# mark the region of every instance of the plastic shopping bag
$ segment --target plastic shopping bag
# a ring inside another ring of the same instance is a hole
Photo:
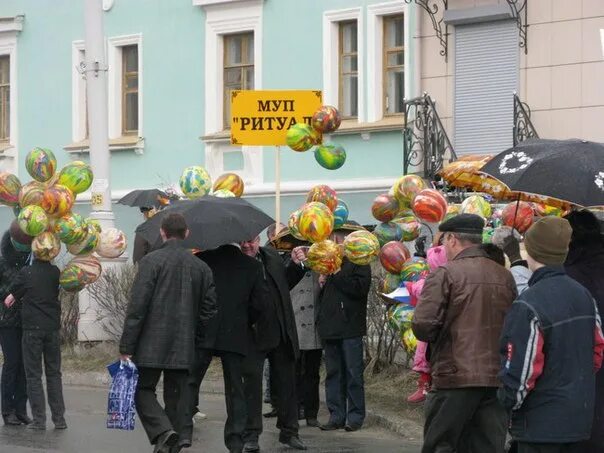
[[[108,406],[107,429],[134,430],[135,424],[135,403],[134,399],[138,380],[138,371],[135,365],[131,360],[125,361],[118,361],[112,364],[107,367],[112,379],[109,391],[108,400]]]

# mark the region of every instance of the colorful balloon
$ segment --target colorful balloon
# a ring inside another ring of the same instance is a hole
[[[191,166],[186,168],[185,169],[180,178],[179,184],[182,191],[185,196],[190,199],[194,199],[199,198],[208,194],[212,188],[212,184],[210,176],[203,166]]]
[[[82,241],[87,236],[87,225],[81,215],[74,213],[70,213],[58,219],[55,223],[54,232],[58,235],[60,240],[67,245],[71,245]]]
[[[9,234],[12,241],[17,243],[23,246],[29,247],[35,237],[25,234],[21,228],[17,219],[14,219],[11,223],[9,227]]]
[[[87,280],[87,276],[83,270],[78,266],[70,262],[63,270],[60,275],[60,280],[59,282],[62,289],[69,292],[77,292],[84,288]]]
[[[422,190],[426,188],[426,184],[422,178],[416,175],[405,175],[395,182],[392,189],[393,194],[400,203],[410,205],[417,194]]]
[[[21,229],[24,233],[30,236],[36,236],[47,230],[49,223],[48,217],[45,212],[40,206],[31,205],[23,208],[18,217],[18,222]]]
[[[486,219],[490,217],[492,212],[491,206],[487,200],[483,197],[479,195],[472,195],[464,200],[461,206],[461,213],[468,214],[475,214],[480,216]]]
[[[402,277],[398,274],[387,273],[380,281],[378,287],[378,291],[384,294],[388,294],[392,292],[398,288],[402,282]]]
[[[21,187],[19,194],[19,205],[23,208],[32,205],[41,206],[44,199],[45,186],[41,183],[36,181],[31,181]]]
[[[400,227],[402,232],[402,236],[401,241],[405,242],[409,242],[414,240],[418,238],[421,232],[421,224],[415,216],[412,214],[407,216],[398,218],[391,221],[396,224]]]
[[[293,151],[303,152],[308,150],[318,143],[318,136],[316,131],[314,131],[312,127],[305,123],[296,123],[287,131],[286,138],[286,143]]]
[[[88,224],[86,234],[83,240],[79,242],[67,246],[68,251],[73,255],[80,256],[84,256],[93,253],[98,245],[100,233],[96,229],[92,224]]]
[[[400,274],[405,263],[412,257],[407,247],[403,243],[396,241],[392,241],[385,244],[382,248],[379,255],[380,261],[384,269],[391,274]]]
[[[0,174],[0,203],[12,207],[16,207],[19,203],[19,194],[22,186],[20,181],[17,176],[10,173],[5,172]]]
[[[53,232],[45,231],[34,238],[31,245],[32,252],[37,259],[43,261],[51,261],[59,255],[61,248],[61,244],[59,238]]]
[[[452,204],[447,207],[447,211],[444,220],[443,218],[443,222],[457,215],[461,214],[461,205],[456,204]]]
[[[314,114],[312,118],[312,127],[318,131],[322,133],[329,133],[333,132],[338,129],[341,123],[341,116],[339,112],[335,107],[328,105],[324,105],[317,110]]]
[[[318,146],[314,152],[315,160],[324,168],[330,170],[335,170],[341,168],[344,164],[346,160],[346,151],[341,145],[333,144],[323,144]]]
[[[393,196],[385,193],[377,196],[374,200],[371,208],[373,217],[381,222],[389,222],[394,219],[400,210],[400,206],[398,200]]]
[[[334,217],[334,230],[340,228],[348,221],[349,213],[349,209],[347,205],[344,201],[338,199],[338,203],[333,213]]]
[[[326,240],[312,244],[308,252],[306,264],[314,271],[323,275],[328,275],[338,271],[341,267],[342,263],[342,251],[340,246],[331,240]]]
[[[404,282],[405,281],[417,281],[421,279],[426,277],[430,271],[430,268],[426,260],[420,257],[414,257],[405,263],[402,269],[400,274]]]
[[[333,231],[334,219],[332,211],[324,204],[319,202],[308,202],[301,209],[298,223],[300,235],[310,242],[319,242],[323,241],[329,237]]]
[[[211,193],[212,196],[219,198],[234,198],[237,196],[230,191],[226,189],[220,189]]]
[[[365,265],[370,263],[376,259],[380,251],[380,243],[374,234],[364,230],[359,230],[351,233],[346,237],[343,244],[345,256],[353,263],[359,265]]]
[[[300,209],[293,212],[290,216],[288,220],[288,226],[290,234],[297,239],[302,240],[306,240],[301,234],[299,228],[299,222],[301,211]]]
[[[220,176],[215,182],[213,186],[213,190],[214,192],[218,191],[222,189],[227,190],[231,192],[237,197],[241,197],[244,191],[244,182],[242,178],[238,175],[234,173],[227,173]]]
[[[406,328],[401,334],[401,340],[406,351],[409,356],[414,354],[417,347],[417,339],[414,334],[411,328]]]
[[[530,203],[521,201],[507,204],[503,209],[502,214],[502,220],[504,225],[514,228],[519,232],[524,234],[533,223],[534,216],[535,214]]]
[[[387,243],[393,241],[400,241],[402,238],[402,232],[401,228],[398,224],[391,222],[384,222],[386,223],[381,223],[376,226],[373,232],[379,242],[380,246],[383,246]]]
[[[99,243],[97,247],[96,252],[99,256],[110,259],[118,258],[124,253],[127,247],[127,242],[126,235],[120,230],[116,228],[110,228],[103,230],[100,234]]]
[[[387,312],[387,316],[390,327],[396,331],[399,332],[403,331],[410,327],[413,319],[414,309],[410,305],[404,304],[394,304],[389,307]]]
[[[447,210],[447,202],[445,198],[438,190],[432,189],[424,189],[417,194],[413,201],[413,210],[417,217],[429,223],[434,223],[442,221],[446,214]]]
[[[92,170],[90,166],[84,162],[80,161],[74,161],[64,167],[60,172],[56,183],[66,187],[75,195],[82,193],[89,189],[92,184],[94,178]]]
[[[41,206],[49,216],[62,216],[67,214],[72,209],[75,199],[74,195],[67,187],[60,185],[54,185],[45,189],[41,205]]]
[[[33,179],[40,182],[45,182],[51,179],[55,173],[57,164],[56,158],[51,150],[43,148],[36,147],[27,154],[25,160],[25,165],[28,172]]]
[[[98,233],[101,233],[102,232],[102,228],[100,223],[99,220],[96,219],[91,217],[89,217],[85,219],[85,223],[90,226],[94,228]]]
[[[312,202],[318,202],[323,204],[327,206],[332,212],[336,209],[338,203],[337,192],[330,187],[326,185],[316,185],[309,191],[306,199],[307,203]]]
[[[563,209],[551,206],[541,203],[533,203],[533,207],[536,214],[541,217],[548,216],[555,216],[562,217],[568,213]]]
[[[74,265],[80,268],[83,272],[85,276],[84,281],[86,285],[91,284],[97,281],[101,274],[102,270],[101,264],[97,258],[92,255],[87,256],[78,256],[72,259],[69,264]]]

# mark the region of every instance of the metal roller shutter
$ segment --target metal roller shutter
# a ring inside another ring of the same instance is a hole
[[[519,67],[518,32],[515,21],[499,21],[455,26],[455,62],[454,147],[457,154],[482,153],[496,153],[512,146],[513,136],[513,92],[517,91]]]

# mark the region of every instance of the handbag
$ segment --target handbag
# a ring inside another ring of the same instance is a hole
[[[138,379],[138,371],[134,363],[130,360],[124,361],[116,361],[107,367],[112,380],[109,390],[108,401],[107,421],[106,425],[108,429],[134,430],[135,426],[135,395]]]

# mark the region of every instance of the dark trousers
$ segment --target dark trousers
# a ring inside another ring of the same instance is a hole
[[[139,376],[135,398],[136,410],[151,444],[155,444],[159,436],[165,432],[172,429],[180,433],[182,430],[186,408],[188,404],[187,384],[188,370],[175,370],[155,368],[139,367]],[[165,409],[161,407],[157,399],[156,388],[162,372],[164,377],[163,392]]]
[[[319,397],[320,369],[322,354],[322,350],[304,350],[300,351],[300,357],[296,363],[298,406],[304,408],[304,414],[306,419],[316,419],[318,414],[319,406]]]
[[[27,415],[26,404],[27,400],[25,371],[23,362],[22,345],[22,330],[19,328],[0,328],[0,343],[4,359],[0,386],[2,415],[7,415],[14,413],[21,415]]]
[[[580,447],[581,443],[552,444],[550,443],[529,443],[517,442],[517,453],[580,453],[586,451]],[[604,445],[603,446],[601,451],[604,451]]]
[[[53,422],[56,424],[64,421],[65,406],[63,396],[61,366],[60,331],[24,330],[22,340],[23,359],[27,383],[27,393],[31,408],[34,422],[41,424],[46,424],[46,407],[44,391],[42,383],[42,361],[44,364],[44,373],[46,377],[47,397],[51,412]]]
[[[363,373],[363,346],[362,337],[354,337],[349,339],[325,341],[324,349],[325,353],[326,375],[325,387],[326,391],[326,401],[330,414],[330,422],[339,425],[347,424],[357,427],[362,426],[365,418],[365,399]]]
[[[498,401],[495,388],[478,387],[474,388],[446,389],[436,390],[429,393],[425,405],[424,443],[421,453],[451,453],[455,452],[474,453],[503,453],[505,448],[505,442],[508,423],[508,417],[505,410]]]
[[[299,427],[297,413],[296,382],[295,359],[292,354],[290,345],[282,341],[279,346],[267,354],[259,352],[251,353],[245,358],[243,370],[244,386],[248,413],[244,437],[246,441],[257,440],[262,432],[262,383],[264,359],[268,356],[270,367],[271,393],[275,395],[277,412],[277,428],[281,431],[281,435],[286,438],[298,435]]]
[[[193,412],[198,404],[200,386],[214,355],[221,358],[225,391],[225,399],[227,418],[224,429],[224,439],[227,449],[232,452],[238,452],[242,451],[244,443],[243,437],[247,415],[245,397],[243,388],[242,369],[243,356],[237,353],[213,351],[204,349],[197,352],[196,361],[188,380],[190,398],[185,418],[186,425],[183,434],[187,439],[192,440],[192,420]]]

